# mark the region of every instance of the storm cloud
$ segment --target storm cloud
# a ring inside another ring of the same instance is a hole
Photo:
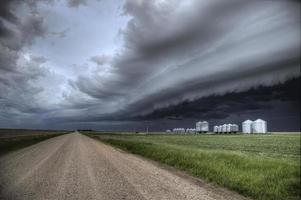
[[[202,1],[194,0],[184,1],[172,0],[168,1],[126,0],[119,4],[114,1],[40,1],[21,2],[15,1],[4,1],[0,9],[0,48],[0,97],[2,108],[0,119],[1,127],[9,122],[13,125],[18,117],[26,114],[26,120],[38,126],[47,127],[60,123],[76,127],[80,123],[94,123],[106,121],[113,124],[119,121],[123,124],[127,121],[163,120],[181,117],[195,119],[224,119],[230,116],[253,110],[263,111],[274,110],[272,101],[282,102],[287,88],[299,84],[300,70],[300,1],[280,1],[208,0]],[[50,18],[47,12],[64,16],[61,23]],[[94,35],[87,28],[95,28],[99,26],[106,28]],[[117,19],[115,23],[107,24],[104,16]],[[63,48],[56,47],[56,40],[62,40]],[[284,102],[296,102],[301,100],[291,97]],[[107,8],[115,9],[110,13],[104,13]],[[40,50],[46,54],[35,55]],[[114,41],[111,45],[104,40]],[[288,97],[294,96],[289,92]],[[57,39],[50,38],[57,35]],[[86,18],[80,16],[91,16]]]
[[[37,57],[31,61],[22,53],[22,49],[24,46],[31,45],[35,37],[43,37],[47,29],[43,25],[43,19],[38,13],[25,15],[21,18],[11,12],[17,2],[18,1],[5,1],[1,4],[0,33],[1,31],[0,44],[0,90],[1,118],[18,118],[31,112],[37,112],[42,109],[35,103],[34,96],[42,90],[39,86],[35,86],[32,82],[45,74],[45,70],[40,67],[40,64],[42,60]]]

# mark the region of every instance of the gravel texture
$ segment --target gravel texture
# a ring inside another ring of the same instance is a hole
[[[73,133],[52,138],[34,145],[6,155],[0,158],[0,199],[33,200],[63,200],[68,199],[89,200],[134,200],[138,199],[157,200],[187,200],[240,199],[246,199],[241,196],[233,192],[220,188],[215,187],[196,180],[173,170],[169,170],[143,158],[117,150],[112,147],[78,133]]]

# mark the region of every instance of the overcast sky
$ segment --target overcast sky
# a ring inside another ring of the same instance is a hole
[[[207,120],[212,125],[220,123],[240,123],[246,119],[266,118],[269,130],[300,130],[300,1],[292,0],[226,0],[73,0],[2,0],[0,7],[0,128],[22,128],[69,129],[83,128],[105,130],[144,130],[147,125],[152,130],[162,130],[175,127],[193,127],[196,120]]]

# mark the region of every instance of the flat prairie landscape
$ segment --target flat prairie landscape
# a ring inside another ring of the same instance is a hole
[[[254,135],[174,135],[158,134],[154,135],[150,134],[146,135],[136,134],[90,134],[89,135],[104,142],[132,153],[141,155],[184,171],[189,174],[220,186],[228,188],[250,198],[267,200],[278,199],[300,199],[300,134]]]
[[[254,135],[234,135],[176,134],[144,134],[122,133],[75,132],[70,134],[66,132],[36,132],[23,134],[19,133],[0,138],[0,199],[24,200],[57,199],[97,199],[101,200],[122,199],[136,199],[205,200],[239,200],[248,199],[275,200],[300,199],[300,134]]]
[[[29,146],[47,139],[68,133],[67,131],[55,131],[35,130],[30,130],[10,129],[0,129],[0,156],[8,153],[15,150]]]

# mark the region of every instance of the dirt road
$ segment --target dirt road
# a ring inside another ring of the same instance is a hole
[[[161,200],[168,199],[172,200],[199,199],[205,200],[222,199],[242,199],[242,197],[226,190],[213,187],[206,184],[199,184],[191,180],[162,168],[142,158],[126,153],[117,150],[100,142],[78,133],[74,133],[53,138],[12,153],[0,158],[0,199],[35,200],[57,200],[72,199],[85,200],[89,199],[110,200],[121,200],[152,199]]]

